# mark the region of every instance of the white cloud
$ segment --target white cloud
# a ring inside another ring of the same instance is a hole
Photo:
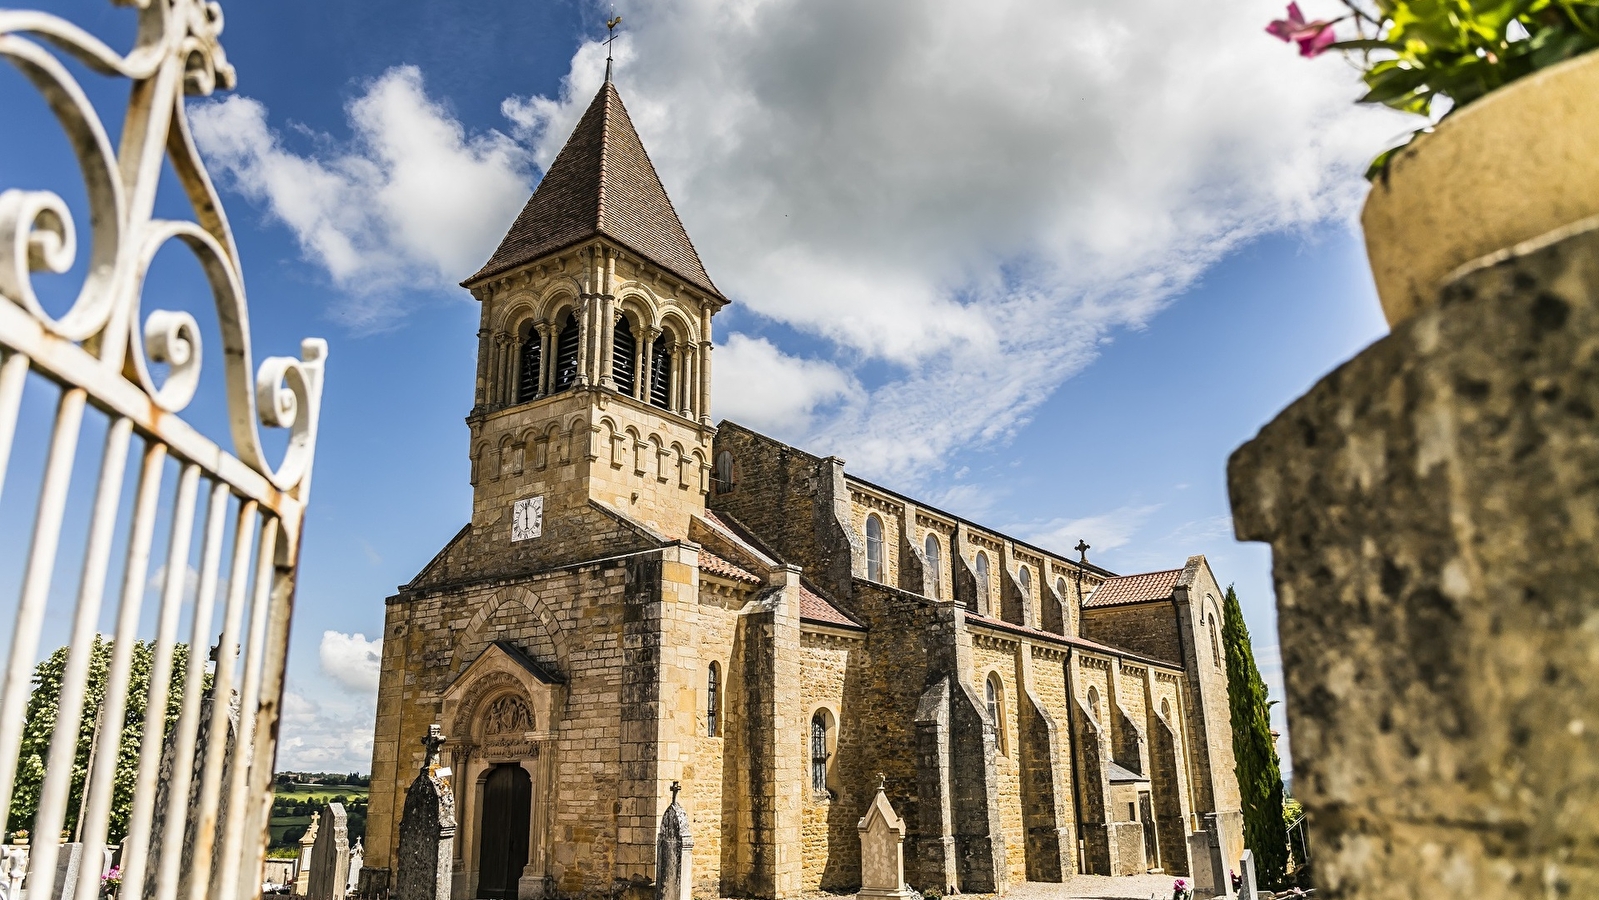
[[[715,350],[712,369],[715,415],[782,437],[802,438],[810,428],[815,410],[820,405],[843,399],[860,397],[861,390],[856,380],[831,363],[788,356],[766,339],[734,334]]]
[[[1307,62],[1262,32],[1273,5],[1203,0],[1177,17],[1159,0],[1110,4],[1037,0],[891,0],[863,5],[852,0],[679,0],[667,3],[621,0],[630,32],[619,42],[618,83],[664,181],[719,286],[756,312],[833,343],[835,364],[855,374],[876,363],[866,392],[818,404],[809,440],[816,451],[841,453],[862,473],[912,479],[940,468],[951,449],[1008,436],[1051,391],[1093,359],[1100,339],[1115,328],[1139,325],[1231,248],[1261,234],[1349,215],[1364,189],[1358,171],[1403,125],[1384,112],[1355,108],[1356,79],[1334,60]],[[547,165],[601,81],[604,53],[592,42],[578,51],[560,97],[515,98],[504,106]],[[721,363],[722,384],[746,381],[736,359]]]
[[[400,314],[394,291],[405,286],[443,288],[461,280],[483,263],[526,199],[531,181],[526,153],[510,138],[496,131],[471,135],[440,105],[426,96],[420,71],[411,65],[387,70],[345,108],[353,138],[342,145],[325,136],[312,135],[335,150],[325,157],[293,153],[267,125],[267,109],[258,102],[238,95],[190,107],[196,140],[216,171],[250,199],[262,203],[295,234],[307,258],[321,266],[348,295],[339,314],[357,331],[384,328]]]
[[[1160,0],[1095,3],[1088,0],[888,0],[864,4],[850,0],[619,0],[629,30],[617,43],[617,79],[637,126],[714,279],[754,312],[824,341],[826,358],[797,360],[767,342],[732,335],[717,363],[718,409],[754,424],[766,403],[771,427],[819,452],[843,454],[862,475],[916,482],[941,469],[953,450],[1007,439],[1051,392],[1090,362],[1116,329],[1140,326],[1224,254],[1259,235],[1350,216],[1365,188],[1358,174],[1370,157],[1407,128],[1395,113],[1354,106],[1360,88],[1352,71],[1329,58],[1308,63],[1262,32],[1276,4],[1199,0],[1176,15]],[[248,100],[224,100],[198,115],[202,143],[248,194],[265,199],[339,283],[358,288],[396,272],[423,272],[433,285],[457,280],[486,258],[522,200],[521,153],[497,132],[470,136],[423,93],[416,69],[388,72],[349,106],[354,142],[326,160],[290,153],[266,130],[264,109]],[[579,47],[558,96],[508,97],[500,107],[538,166],[548,165],[602,81],[604,49],[593,41]],[[366,294],[349,315],[371,326],[387,304]],[[776,370],[804,382],[754,386]]]
[[[375,706],[369,699],[358,701],[324,691],[307,692],[291,681],[285,696],[277,765],[280,770],[316,771],[369,773],[372,759]]]
[[[330,630],[324,632],[319,650],[319,659],[322,672],[349,691],[375,698],[379,676],[382,648],[382,638],[369,641],[362,633],[348,634]]]
[[[1094,553],[1104,553],[1127,545],[1153,514],[1161,508],[1161,504],[1130,505],[1105,513],[1072,519],[1056,519],[1036,527],[1016,526],[1012,529],[1024,535],[1027,540],[1040,546],[1069,556],[1073,555],[1071,549],[1080,540],[1086,540]]]

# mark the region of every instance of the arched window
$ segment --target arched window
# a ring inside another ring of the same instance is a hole
[[[928,563],[927,581],[928,585],[927,595],[936,600],[940,598],[942,568],[941,559],[941,544],[936,534],[930,533],[926,536],[925,551]]]
[[[1099,694],[1096,687],[1090,686],[1087,692],[1087,703],[1090,714],[1096,722],[1099,720]]]
[[[1023,594],[1030,597],[1031,593],[1031,579],[1030,570],[1024,566],[1019,568],[1018,577],[1018,581]]]
[[[666,333],[662,333],[652,346],[648,390],[648,399],[651,404],[662,409],[668,409],[671,401],[670,392],[670,383],[672,367],[672,356]]]
[[[828,792],[828,771],[830,759],[831,729],[830,714],[825,710],[818,710],[813,716],[811,723],[811,784],[814,794],[824,794]]]
[[[1057,577],[1056,590],[1059,595],[1061,600],[1065,602],[1067,595],[1067,583],[1065,577]]]
[[[569,313],[564,325],[558,334],[556,345],[556,365],[553,391],[562,391],[571,388],[578,377],[578,363],[580,332],[578,317]]]
[[[518,367],[518,381],[517,402],[523,403],[529,402],[539,397],[542,359],[542,343],[540,334],[535,330],[530,330],[523,338]]]
[[[978,613],[987,614],[989,601],[989,564],[986,554],[982,551],[978,551],[975,560],[975,572],[979,597],[979,604]]]
[[[707,736],[719,736],[720,732],[719,706],[720,700],[720,679],[719,664],[714,661],[709,665],[707,680]]]
[[[1223,668],[1223,660],[1220,652],[1216,622],[1213,612],[1207,614],[1209,636],[1213,655],[1213,661],[1218,668]]]
[[[883,582],[883,527],[880,519],[874,514],[869,514],[866,521],[867,571],[868,579],[877,582]]]
[[[1006,732],[1004,720],[1003,684],[997,672],[989,675],[986,684],[986,701],[987,709],[995,730],[996,747],[1001,754],[1008,755],[1006,744]]]
[[[714,484],[715,492],[719,494],[731,493],[734,488],[734,472],[733,455],[728,451],[724,450],[717,454],[715,465]]]
[[[636,343],[630,323],[626,316],[618,316],[613,331],[612,356],[612,380],[617,391],[632,396],[636,375]]]

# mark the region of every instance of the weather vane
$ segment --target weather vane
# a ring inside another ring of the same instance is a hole
[[[615,29],[622,22],[622,17],[618,15],[607,20],[606,24],[608,31],[608,38],[606,42],[607,50],[607,54],[605,80],[607,83],[611,82],[612,76],[612,51],[611,46],[616,38]]]

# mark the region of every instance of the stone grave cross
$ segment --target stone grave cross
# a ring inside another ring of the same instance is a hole
[[[425,749],[423,765],[407,792],[400,824],[398,849],[395,865],[395,884],[392,900],[450,900],[452,891],[453,851],[457,825],[454,813],[453,791],[447,778],[451,770],[437,766],[438,753],[446,740],[439,725],[433,724],[422,741]]]

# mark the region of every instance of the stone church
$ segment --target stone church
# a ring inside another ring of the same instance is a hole
[[[852,890],[860,880],[858,823],[884,773],[889,798],[906,823],[906,879],[923,892],[996,892],[1023,881],[1058,881],[1072,873],[1173,873],[1206,884],[1242,852],[1240,800],[1233,767],[1218,582],[1201,555],[1165,571],[1126,575],[1046,550],[850,474],[843,459],[810,454],[711,415],[712,318],[727,302],[702,265],[611,83],[604,84],[487,265],[463,284],[481,304],[475,404],[469,415],[472,519],[387,605],[363,884],[374,891],[391,882],[406,788],[422,764],[428,726],[440,724],[457,810],[453,894],[457,899],[651,895],[658,826],[679,782],[693,842],[692,875],[696,895],[789,898],[811,890]]]

